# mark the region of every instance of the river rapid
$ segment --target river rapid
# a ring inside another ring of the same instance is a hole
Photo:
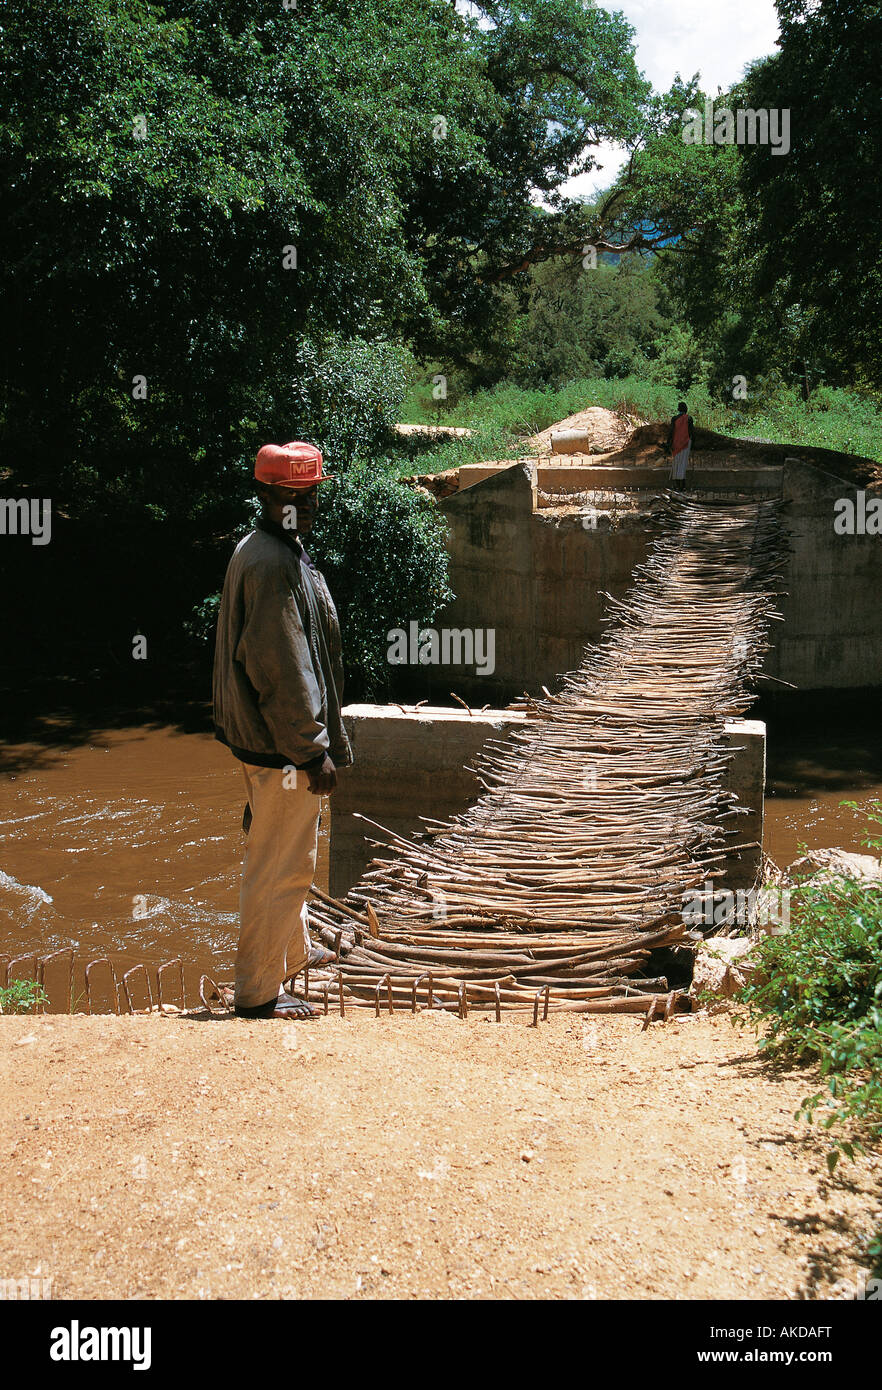
[[[83,746],[54,748],[43,743],[7,746],[0,781],[0,952],[12,957],[35,951],[42,955],[72,945],[80,962],[107,955],[121,971],[141,960],[154,966],[178,956],[187,964],[188,989],[194,992],[200,972],[229,976],[235,954],[239,881],[245,838],[241,828],[245,796],[240,764],[208,733],[185,733],[174,728],[133,728],[96,733]],[[327,883],[327,813],[322,816],[317,883]]]

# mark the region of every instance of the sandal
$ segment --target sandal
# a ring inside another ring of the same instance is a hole
[[[235,1011],[237,1017],[256,1019],[280,1018],[289,1019],[309,1019],[317,1017],[317,1013],[306,1000],[285,995],[279,997],[259,1006],[236,1006]]]
[[[312,944],[305,965],[295,972],[286,976],[282,986],[289,994],[293,992],[294,983],[298,976],[305,970],[321,969],[337,962],[338,958],[337,954],[320,945]]]

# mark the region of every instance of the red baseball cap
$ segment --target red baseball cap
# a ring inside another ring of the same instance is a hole
[[[283,445],[267,444],[261,447],[257,454],[254,473],[255,479],[266,484],[304,490],[318,483],[331,480],[331,475],[322,475],[322,454],[315,446],[306,442],[294,441]]]

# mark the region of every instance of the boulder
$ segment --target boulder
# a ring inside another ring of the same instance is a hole
[[[711,992],[721,1003],[734,997],[755,974],[756,964],[750,953],[754,944],[748,937],[713,937],[701,942],[696,953],[692,984],[690,995],[694,999],[702,992]]]
[[[857,880],[863,883],[882,885],[882,860],[870,855],[851,852],[836,848],[814,849],[792,863],[786,871],[788,879],[812,877],[827,880],[844,877]]]

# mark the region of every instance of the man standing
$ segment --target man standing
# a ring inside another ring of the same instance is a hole
[[[687,403],[681,401],[678,405],[678,414],[671,419],[666,445],[667,451],[673,453],[671,478],[678,490],[682,490],[684,480],[694,438],[694,420],[688,413]]]
[[[213,687],[215,735],[241,761],[251,819],[240,894],[240,933],[235,968],[235,1013],[246,1018],[311,1017],[311,1005],[284,992],[283,982],[309,964],[318,965],[334,959],[333,954],[310,942],[306,901],[315,870],[320,797],[336,787],[336,768],[353,762],[341,714],[343,680],[340,633],[336,611],[325,582],[301,545],[312,529],[320,484],[330,480],[322,471],[322,455],[311,443],[293,442],[283,446],[265,445],[256,456],[255,475],[262,512],[255,529],[238,544],[228,567],[219,611]]]

